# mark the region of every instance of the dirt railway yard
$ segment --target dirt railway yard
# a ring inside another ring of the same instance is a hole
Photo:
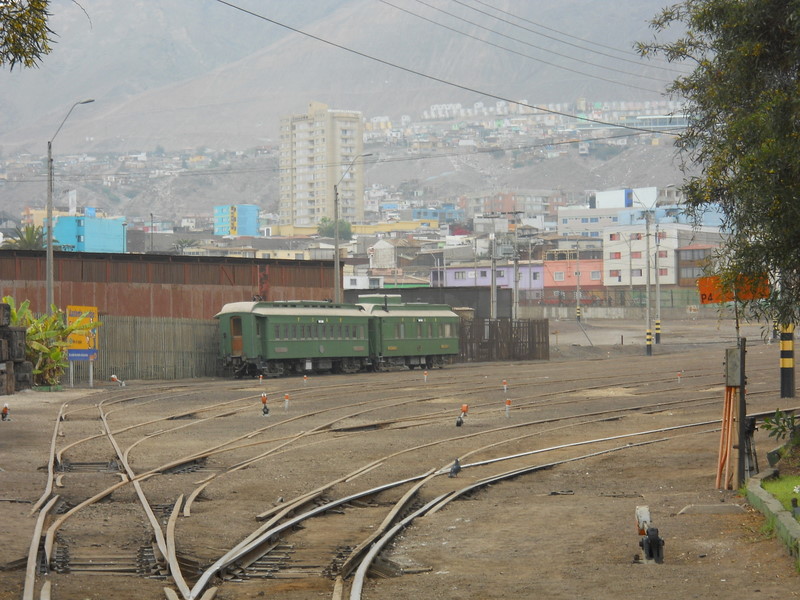
[[[635,599],[657,596],[682,599],[800,598],[800,579],[792,557],[736,491],[714,489],[724,392],[723,365],[725,349],[736,345],[733,325],[691,321],[665,325],[662,341],[647,357],[635,324],[552,322],[550,362],[459,364],[426,373],[419,370],[258,380],[100,383],[93,389],[22,393],[7,397],[12,421],[0,423],[0,600],[24,598],[27,571],[34,571],[35,599],[46,585],[53,600],[158,599],[171,597],[199,598],[211,588],[220,600],[348,598],[354,589],[360,548],[369,549],[382,526],[413,518],[372,562],[360,596],[365,599]],[[746,325],[748,413],[798,406],[796,399],[780,399],[779,344],[764,339],[759,325]],[[635,516],[636,507],[646,505],[664,543],[663,564],[643,564]],[[38,564],[27,562],[42,504],[58,495],[42,525]],[[754,434],[759,467],[777,443],[762,430]],[[221,569],[211,567],[247,538],[256,546]],[[486,484],[486,478],[527,469],[510,479]],[[461,426],[455,426],[464,404],[468,409]],[[48,475],[51,445],[56,453]],[[396,518],[386,518],[399,501]]]

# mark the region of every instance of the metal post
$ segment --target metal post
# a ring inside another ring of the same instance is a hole
[[[491,279],[490,283],[491,287],[490,294],[490,319],[494,320],[497,319],[497,306],[496,283],[496,246],[495,233],[490,234],[491,250]]]
[[[659,226],[657,221],[655,227],[655,243],[656,249],[654,257],[655,279],[655,302],[656,306],[655,327],[655,343],[660,345],[661,339],[661,305],[660,290],[659,267],[659,253],[660,251]]]
[[[650,295],[651,287],[650,260],[650,212],[648,209],[645,213],[646,235],[646,258],[645,262],[646,274],[646,355],[652,355],[651,305],[651,299]]]
[[[52,307],[54,303],[54,267],[53,244],[53,176],[52,139],[47,144],[48,186],[46,213],[46,224],[47,228],[46,241],[46,310],[48,314],[52,314]]]
[[[334,303],[338,304],[341,303],[341,279],[339,249],[339,202],[338,187],[341,182],[350,171],[358,159],[370,156],[372,156],[371,152],[356,156],[352,159],[338,181],[334,186],[334,277]]]
[[[334,298],[333,300],[335,304],[339,304],[341,295],[340,257],[339,250],[339,232],[338,197],[338,182],[334,187]]]
[[[52,153],[52,143],[76,106],[94,102],[94,98],[76,102],[72,105],[56,131],[52,137],[48,142],[47,147],[48,186],[47,195],[46,218],[47,219],[46,254],[46,309],[48,314],[52,314],[52,308],[54,304],[54,268],[53,245],[53,186],[54,172]]]
[[[576,269],[575,273],[576,277],[576,319],[579,323],[581,320],[581,309],[580,300],[581,296],[580,279],[580,268],[579,241],[576,241]]]

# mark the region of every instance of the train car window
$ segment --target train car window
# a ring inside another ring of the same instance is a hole
[[[349,339],[350,337],[350,326],[348,325],[344,325],[343,328],[343,335],[345,339]]]
[[[434,326],[433,323],[428,323],[428,330],[427,334],[428,338],[433,338],[434,336],[433,330]]]
[[[231,335],[233,337],[242,335],[242,328],[241,317],[234,317],[230,319]]]
[[[305,325],[304,328],[304,335],[305,339],[309,339],[312,337],[311,334],[311,326],[309,325]]]
[[[274,336],[276,340],[280,339],[280,327],[279,325],[275,325],[274,328]]]
[[[399,322],[399,329],[398,338],[400,339],[404,339],[405,337],[405,323],[401,322],[400,324]]]
[[[338,324],[334,326],[334,335],[335,339],[341,339],[342,337],[342,324]]]
[[[261,332],[262,326],[261,321],[262,320],[258,319],[256,321],[256,336],[259,337],[261,336]]]
[[[294,324],[290,326],[290,339],[296,340],[297,338],[297,328]]]
[[[288,331],[288,326],[289,325],[285,324],[283,326],[283,333],[282,338],[284,339],[288,339],[289,332]]]
[[[364,339],[364,329],[363,325],[359,325],[358,328],[358,338],[360,339]]]

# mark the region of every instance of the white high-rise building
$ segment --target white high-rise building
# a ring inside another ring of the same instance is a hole
[[[357,159],[363,152],[363,121],[361,112],[330,109],[326,104],[311,102],[308,114],[292,115],[281,120],[279,220],[282,226],[315,227],[323,217],[334,220],[334,187],[338,184],[339,219],[354,224],[363,221],[364,209],[364,190],[363,163]]]

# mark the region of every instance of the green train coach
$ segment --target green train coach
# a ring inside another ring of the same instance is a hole
[[[278,377],[286,374],[323,372],[350,373],[366,370],[378,371],[402,368],[431,368],[444,366],[449,357],[459,353],[459,317],[448,306],[417,303],[402,304],[400,296],[373,295],[359,297],[359,304],[337,304],[309,301],[279,302],[239,302],[226,304],[215,317],[220,321],[220,356],[223,372],[237,377],[250,376]]]

